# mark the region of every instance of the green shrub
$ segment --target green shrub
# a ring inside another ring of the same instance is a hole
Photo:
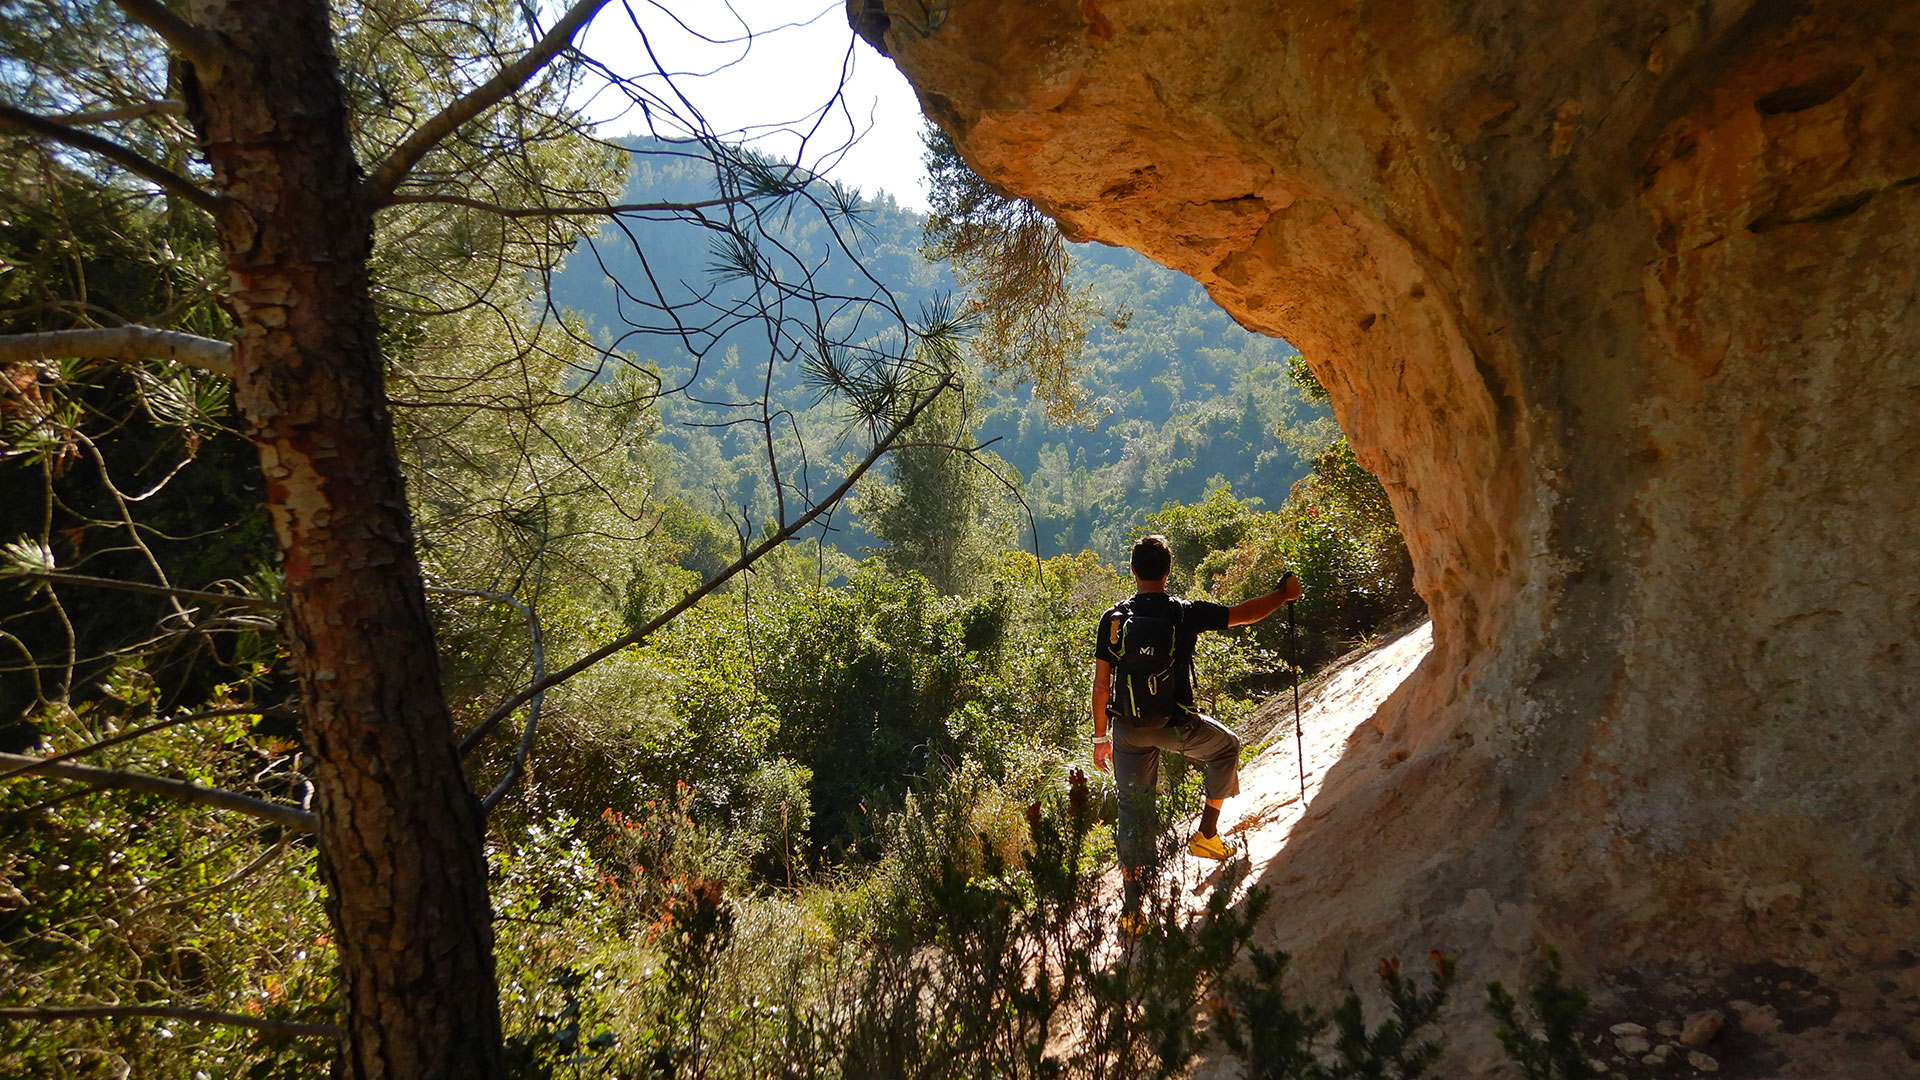
[[[1500,1023],[1495,1033],[1511,1060],[1518,1064],[1526,1080],[1584,1080],[1605,1075],[1605,1071],[1587,1057],[1581,1046],[1579,1024],[1591,1001],[1586,993],[1563,982],[1564,965],[1556,950],[1548,948],[1545,972],[1529,993],[1529,1019],[1522,1019],[1518,1002],[1498,980],[1487,986],[1487,1009]]]
[[[1328,1017],[1311,1006],[1290,1006],[1280,986],[1288,963],[1287,954],[1251,947],[1250,974],[1235,974],[1227,980],[1222,1003],[1214,1009],[1215,1030],[1225,1047],[1244,1062],[1249,1080],[1341,1080],[1358,1077],[1409,1080],[1423,1076],[1440,1058],[1441,1044],[1431,1031],[1446,1003],[1455,968],[1451,957],[1436,953],[1431,956],[1434,968],[1425,991],[1402,974],[1397,960],[1382,961],[1377,970],[1381,991],[1393,1014],[1375,1027],[1368,1026],[1359,994],[1350,991]],[[1316,1044],[1331,1023],[1336,1035],[1328,1053]]]
[[[1203,584],[1222,602],[1233,603],[1272,591],[1287,570],[1300,576],[1304,593],[1297,605],[1299,662],[1310,671],[1393,617],[1420,604],[1413,588],[1412,563],[1383,487],[1359,465],[1346,441],[1340,438],[1315,459],[1312,473],[1295,484],[1285,504],[1275,513],[1247,513],[1234,528],[1235,543],[1198,557],[1197,567],[1208,574]],[[1255,627],[1251,636],[1264,650],[1291,658],[1283,618],[1272,618]],[[1260,687],[1271,691],[1286,682],[1269,680]]]
[[[17,778],[0,785],[0,832],[8,838],[0,855],[0,1007],[53,1007],[107,1004],[180,1006],[270,1019],[327,1023],[338,1013],[338,993],[312,843],[242,816],[178,804],[149,794],[88,790],[68,780]],[[311,1075],[332,1053],[326,1039],[265,1036],[240,1027],[168,1018],[120,1017],[37,1023],[0,1020],[0,1076],[44,1077],[242,1075],[265,1077]],[[251,716],[221,716],[174,727],[88,755],[88,764],[175,776],[278,799],[303,782],[297,746],[254,735]],[[34,719],[50,750],[70,751],[155,722],[146,681],[136,667],[122,665],[111,677],[107,700],[48,709]]]

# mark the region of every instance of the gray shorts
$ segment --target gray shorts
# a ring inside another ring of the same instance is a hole
[[[1189,722],[1156,728],[1138,727],[1116,717],[1112,722],[1114,775],[1117,787],[1119,820],[1116,839],[1123,864],[1142,867],[1151,861],[1154,845],[1154,802],[1162,751],[1177,753],[1203,764],[1205,796],[1209,799],[1224,799],[1238,794],[1238,757],[1243,743],[1231,729],[1202,713]]]

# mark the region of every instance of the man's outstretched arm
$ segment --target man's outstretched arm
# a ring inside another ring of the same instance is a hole
[[[1233,627],[1251,624],[1263,620],[1277,610],[1284,604],[1298,599],[1302,594],[1301,584],[1296,575],[1289,571],[1283,577],[1279,587],[1267,594],[1228,607],[1228,626]]]

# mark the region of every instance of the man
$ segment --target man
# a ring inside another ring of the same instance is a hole
[[[1258,622],[1302,594],[1298,578],[1288,571],[1274,592],[1231,606],[1168,597],[1165,587],[1173,557],[1166,537],[1150,534],[1133,545],[1130,560],[1136,596],[1102,615],[1095,647],[1092,698],[1094,765],[1115,775],[1119,798],[1118,844],[1126,890],[1124,920],[1140,921],[1141,869],[1153,858],[1154,795],[1162,749],[1203,763],[1206,802],[1199,826],[1187,849],[1196,856],[1224,861],[1230,853],[1217,831],[1222,801],[1238,792],[1237,771],[1241,741],[1231,729],[1196,710],[1192,680],[1192,658],[1199,633]]]

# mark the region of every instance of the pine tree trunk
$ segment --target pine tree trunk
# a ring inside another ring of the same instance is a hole
[[[503,1072],[481,817],[455,752],[384,393],[384,372],[367,273],[373,233],[351,144],[326,5],[312,0],[244,1],[199,7],[200,23],[222,35],[232,56],[220,72],[198,72],[189,89],[190,112],[215,172],[214,187],[230,202],[219,220],[235,328],[236,394],[260,454],[291,601],[291,633],[317,771],[321,864],[343,972],[346,1012],[345,1073],[353,1077],[498,1077]]]

